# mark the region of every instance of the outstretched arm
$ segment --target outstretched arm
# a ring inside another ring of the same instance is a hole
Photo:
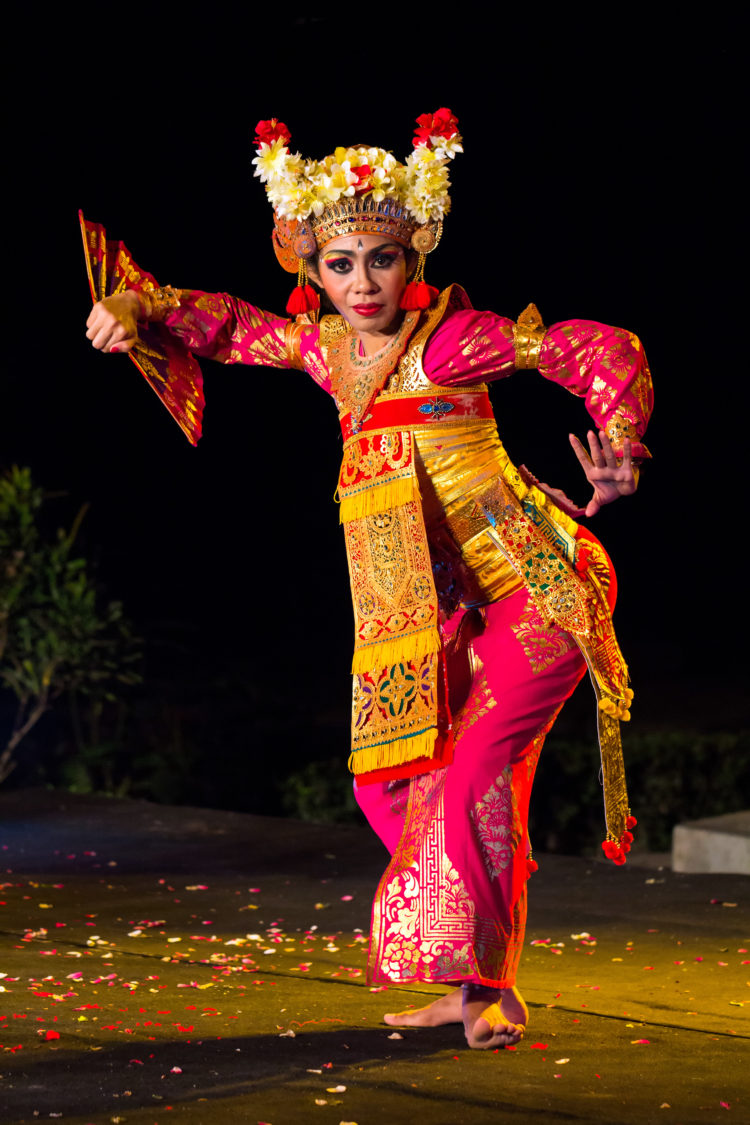
[[[128,289],[95,303],[87,321],[87,335],[94,347],[106,353],[128,352],[138,343],[138,328],[157,322],[190,353],[226,364],[238,363],[283,368],[306,368],[316,381],[326,386],[327,374],[319,360],[317,345],[318,326],[299,326],[287,318],[277,316],[225,294],[211,294],[193,290],[167,289]]]

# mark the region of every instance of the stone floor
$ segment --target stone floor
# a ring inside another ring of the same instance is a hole
[[[480,1125],[491,1122],[709,1123],[750,1121],[750,879],[736,875],[677,875],[670,870],[543,855],[531,883],[527,943],[519,982],[530,1006],[530,1027],[518,1049],[484,1053],[466,1050],[459,1027],[395,1032],[381,1023],[382,1012],[422,1002],[441,991],[435,987],[371,989],[364,979],[370,899],[387,857],[369,830],[37,791],[1,792],[0,1121],[9,1125],[54,1119],[73,1125],[341,1124]]]

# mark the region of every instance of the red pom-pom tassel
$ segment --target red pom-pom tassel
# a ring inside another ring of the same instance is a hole
[[[423,281],[410,281],[405,288],[400,301],[400,307],[405,310],[423,310],[429,308],[439,294],[439,290]]]
[[[538,864],[535,860],[531,859],[527,859],[526,863],[527,873],[527,878],[532,874],[538,870]]]
[[[629,815],[626,820],[626,829],[630,830],[637,825],[637,820],[633,815]]]
[[[622,852],[618,852],[613,858],[613,862],[617,865],[621,865],[625,864],[626,860],[626,856]]]
[[[612,840],[605,840],[602,844],[603,851],[606,857],[610,859],[615,859],[619,852],[618,845]]]
[[[318,295],[314,289],[309,283],[302,286],[298,285],[293,289],[286,306],[286,310],[290,315],[294,316],[316,310],[320,307],[320,300]]]

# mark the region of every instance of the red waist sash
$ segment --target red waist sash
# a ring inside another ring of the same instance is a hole
[[[409,430],[417,426],[449,423],[455,419],[471,417],[490,420],[494,417],[487,391],[450,393],[426,396],[417,395],[379,398],[374,402],[360,425],[353,424],[351,413],[347,412],[340,417],[341,428],[345,440],[367,431],[383,432],[388,429]]]

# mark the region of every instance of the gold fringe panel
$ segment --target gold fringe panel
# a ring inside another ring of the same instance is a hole
[[[350,771],[356,775],[370,772],[380,769],[398,766],[422,758],[432,758],[437,737],[437,729],[433,727],[410,738],[400,739],[383,744],[364,748],[352,752],[348,763]]]
[[[401,662],[417,661],[430,654],[439,652],[441,645],[439,630],[433,626],[400,636],[391,636],[356,649],[352,661],[352,674],[377,673],[383,668]]]
[[[412,472],[404,479],[387,480],[382,483],[369,484],[353,495],[343,495],[340,501],[339,522],[343,523],[375,514],[418,500],[420,496],[416,475]]]

